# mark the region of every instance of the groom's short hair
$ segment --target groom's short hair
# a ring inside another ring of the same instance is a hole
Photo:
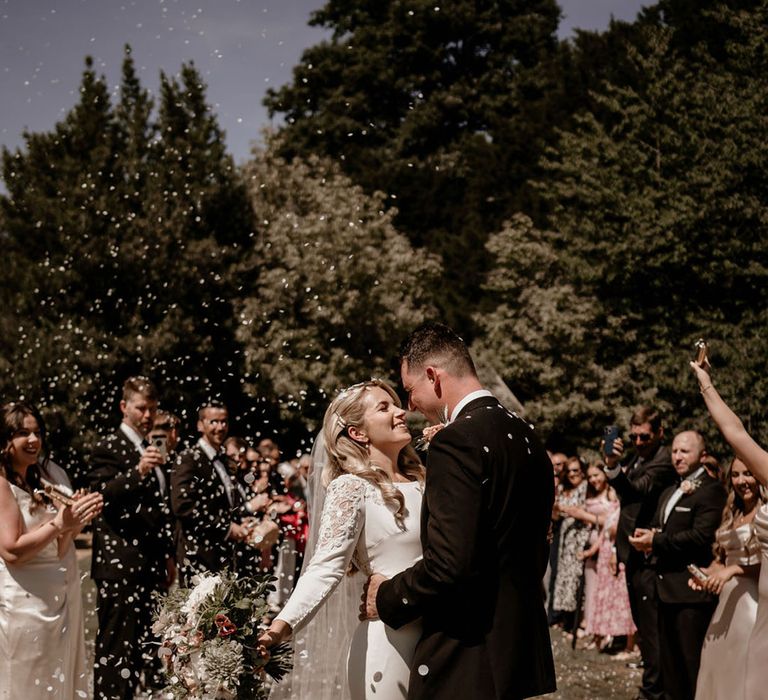
[[[466,344],[454,331],[444,324],[432,322],[427,322],[416,328],[406,339],[400,348],[400,362],[407,362],[409,371],[417,370],[431,364],[443,368],[453,375],[459,377],[470,375],[476,376],[476,369]]]

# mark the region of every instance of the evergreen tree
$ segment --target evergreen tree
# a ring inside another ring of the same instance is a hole
[[[612,336],[611,319],[606,318],[598,300],[572,283],[567,262],[562,256],[563,242],[561,235],[536,229],[528,216],[517,215],[488,240],[486,247],[493,263],[484,287],[489,300],[489,311],[477,314],[475,321],[481,333],[472,348],[480,362],[494,367],[523,405],[524,414],[552,444],[561,450],[563,441],[572,449],[584,446],[583,438],[598,425],[611,421],[616,413],[625,413],[624,400],[629,381],[629,369],[623,365],[608,367],[599,364],[600,348]],[[639,397],[642,387],[635,384],[632,388]]]
[[[712,54],[704,40],[694,49],[678,50],[673,27],[648,25],[631,57],[644,81],[635,85],[608,85],[597,98],[600,110],[582,117],[577,130],[564,134],[558,149],[550,152],[549,176],[540,186],[552,209],[551,226],[563,236],[562,259],[568,264],[566,279],[599,306],[598,316],[610,321],[610,336],[604,336],[592,359],[605,368],[627,367],[630,381],[620,390],[627,405],[639,402],[638,385],[657,392],[656,401],[670,412],[672,425],[689,421],[702,410],[686,364],[695,338],[702,334],[712,341],[715,367],[726,393],[751,385],[751,390],[739,396],[738,411],[758,426],[765,415],[765,390],[758,359],[765,350],[764,329],[768,256],[766,245],[766,92],[764,84],[768,12],[763,0],[750,12],[737,12],[725,4],[708,12],[728,29],[724,57]]]
[[[414,244],[442,254],[445,263],[439,303],[451,321],[466,324],[466,311],[478,298],[478,275],[485,265],[484,238],[525,201],[524,187],[560,113],[552,94],[559,92],[557,28],[560,12],[555,0],[460,0],[439,6],[427,1],[370,3],[359,0],[329,0],[312,18],[311,24],[329,29],[333,37],[305,51],[291,84],[269,93],[265,101],[271,113],[285,113],[285,155],[319,153],[340,160],[345,172],[369,192],[378,190],[389,194],[388,203],[398,207],[397,226],[407,233]]]
[[[158,122],[152,123],[152,100],[139,83],[127,49],[119,102],[112,109],[105,80],[95,75],[89,58],[82,80],[79,103],[51,133],[25,134],[25,149],[3,153],[3,174],[9,193],[0,200],[15,280],[14,304],[4,307],[3,325],[14,329],[13,337],[4,339],[11,372],[4,378],[3,395],[10,397],[24,396],[42,405],[52,419],[61,423],[58,438],[63,445],[81,448],[98,430],[114,424],[119,385],[128,374],[147,373],[159,382],[165,402],[177,410],[191,407],[203,396],[216,392],[240,408],[242,394],[231,302],[234,288],[227,275],[236,246],[249,242],[250,206],[205,96],[205,88],[193,66],[182,66],[180,82],[163,76]]]

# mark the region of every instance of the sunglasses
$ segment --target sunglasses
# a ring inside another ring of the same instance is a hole
[[[646,442],[650,441],[653,436],[651,433],[630,433],[629,437],[632,442]]]

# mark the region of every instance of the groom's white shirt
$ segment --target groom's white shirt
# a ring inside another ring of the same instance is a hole
[[[448,421],[448,423],[452,423],[458,416],[461,410],[470,402],[482,397],[492,397],[493,395],[491,392],[485,389],[480,389],[468,394],[460,400],[454,408]]]

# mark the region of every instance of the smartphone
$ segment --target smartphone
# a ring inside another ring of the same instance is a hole
[[[603,429],[603,452],[605,456],[609,456],[613,454],[614,441],[619,438],[619,430],[618,426],[612,425]]]
[[[708,359],[708,343],[704,339],[700,339],[695,342],[696,358],[696,362],[699,364],[704,364]]]
[[[687,569],[692,576],[700,582],[704,582],[708,580],[709,576],[702,571],[697,565],[693,564],[688,564]]]
[[[168,456],[167,447],[167,436],[163,435],[159,435],[152,438],[152,443],[160,452],[163,458],[163,460],[167,460]]]

